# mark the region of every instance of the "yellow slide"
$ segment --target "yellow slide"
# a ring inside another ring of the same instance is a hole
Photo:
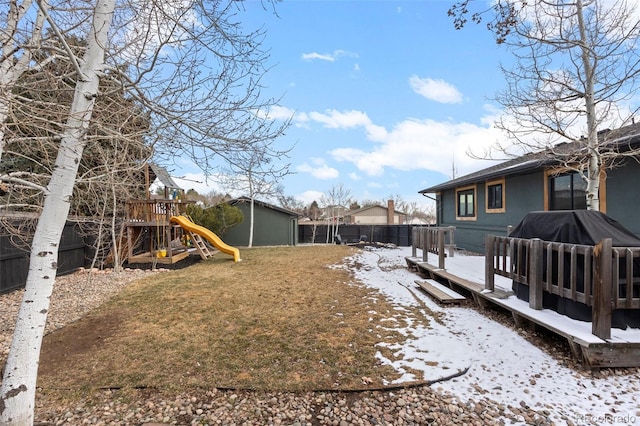
[[[226,254],[233,256],[235,262],[240,261],[240,253],[238,249],[228,245],[221,240],[215,233],[204,227],[196,224],[185,216],[172,216],[169,222],[174,222],[189,232],[195,233],[206,239],[217,249]]]

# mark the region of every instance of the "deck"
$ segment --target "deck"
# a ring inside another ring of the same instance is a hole
[[[486,256],[472,256],[459,253],[447,255],[443,267],[442,255],[426,253],[426,256],[414,249],[413,255],[406,258],[407,266],[424,278],[434,280],[452,290],[468,297],[482,308],[497,307],[510,312],[517,327],[538,326],[566,339],[574,356],[588,368],[635,367],[640,366],[640,329],[632,328],[624,329],[610,328],[610,337],[602,338],[595,335],[592,322],[575,320],[549,309],[533,309],[528,302],[517,298],[512,291],[512,279],[497,275],[492,275],[492,283],[486,286]]]

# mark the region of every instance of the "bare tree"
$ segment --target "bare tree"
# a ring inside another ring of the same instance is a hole
[[[156,158],[169,160],[174,156],[193,159],[206,173],[216,169],[217,161],[245,151],[258,151],[269,141],[281,135],[286,124],[278,124],[267,117],[268,108],[277,100],[261,97],[260,82],[268,55],[260,49],[263,36],[260,32],[245,33],[235,16],[238,4],[232,0],[215,2],[146,0],[120,3],[112,0],[73,4],[60,1],[56,8],[48,0],[24,1],[10,0],[1,7],[0,32],[2,47],[0,82],[0,150],[5,146],[8,118],[21,93],[19,81],[26,71],[45,73],[46,57],[69,61],[69,71],[58,77],[66,86],[63,90],[73,94],[65,113],[52,119],[51,132],[33,135],[25,143],[42,142],[52,147],[53,167],[38,171],[15,169],[0,174],[0,182],[34,191],[33,204],[42,203],[31,249],[29,272],[0,391],[0,423],[4,425],[25,425],[33,423],[38,360],[57,269],[58,245],[70,208],[83,154],[94,138],[90,131],[97,99],[111,90],[122,93],[124,98],[134,100],[146,118],[148,129],[143,142],[154,149]],[[68,42],[72,36],[84,41],[78,50]],[[50,108],[58,108],[60,104],[52,100]],[[42,116],[35,112],[31,118],[37,121]],[[103,174],[115,173],[104,167]],[[90,180],[100,177],[85,175]]]
[[[342,218],[343,218],[346,207],[350,204],[351,198],[351,194],[349,189],[345,188],[343,184],[333,185],[321,198],[321,203],[325,206],[325,210],[329,213],[328,216],[327,243],[329,243],[329,240],[335,241],[339,231],[339,225]]]
[[[289,173],[289,164],[275,164],[273,159],[286,157],[287,151],[275,151],[271,142],[259,145],[254,149],[238,152],[228,157],[229,163],[222,181],[225,186],[245,194],[250,198],[250,219],[248,247],[252,248],[254,231],[254,206],[256,197],[263,196],[267,198],[277,197],[284,191],[278,181]]]
[[[486,26],[495,33],[497,43],[506,45],[514,54],[515,64],[513,68],[502,67],[508,86],[496,98],[504,108],[505,116],[495,124],[507,133],[516,146],[498,145],[494,147],[497,151],[511,155],[520,155],[524,152],[540,152],[540,156],[558,161],[564,169],[577,172],[586,184],[587,209],[600,210],[599,189],[604,170],[614,167],[621,159],[639,154],[624,143],[624,131],[604,131],[608,128],[618,128],[631,122],[635,111],[627,106],[639,90],[640,58],[638,47],[640,24],[633,6],[625,1],[608,2],[595,0],[561,0],[513,1],[498,0],[490,9],[471,14],[473,21],[480,22],[488,15],[493,15]],[[455,4],[449,12],[458,29],[466,25],[470,2],[466,0]]]

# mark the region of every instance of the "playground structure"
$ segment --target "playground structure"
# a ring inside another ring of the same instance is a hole
[[[155,165],[149,165],[145,174],[146,188],[157,178],[164,186],[164,195],[154,199],[149,192],[146,200],[131,200],[126,203],[126,256],[128,263],[147,263],[172,264],[184,259],[190,255],[190,251],[196,250],[203,260],[214,255],[201,237],[205,237],[211,245],[223,253],[231,255],[237,263],[240,259],[239,250],[226,244],[213,232],[192,222],[186,215],[187,206],[194,202],[179,199],[182,191],[164,169]]]

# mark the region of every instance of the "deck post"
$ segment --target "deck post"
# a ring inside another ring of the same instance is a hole
[[[438,267],[441,269],[445,269],[445,243],[444,245],[445,237],[445,229],[438,229],[437,234],[437,241],[438,263]]]
[[[428,253],[431,246],[431,233],[429,228],[424,228],[423,231],[423,262],[428,262]]]
[[[417,246],[419,243],[418,239],[416,237],[418,234],[418,228],[414,227],[412,227],[412,257],[414,257],[415,258],[417,254]]]
[[[533,309],[540,310],[543,308],[543,285],[542,281],[543,269],[543,241],[537,238],[535,238],[530,240],[529,249],[529,263],[527,269],[527,278],[529,289],[529,307]]]
[[[595,271],[593,291],[592,320],[592,334],[604,340],[610,339],[611,335],[612,309],[612,239],[606,237],[598,243],[593,250],[595,266]]]
[[[455,249],[455,228],[454,226],[450,226],[448,227],[449,235],[449,241],[448,245],[449,251],[448,249],[449,255],[450,257],[454,257]]]
[[[494,265],[495,247],[495,240],[493,234],[487,234],[485,237],[485,289],[493,291],[495,287]]]

